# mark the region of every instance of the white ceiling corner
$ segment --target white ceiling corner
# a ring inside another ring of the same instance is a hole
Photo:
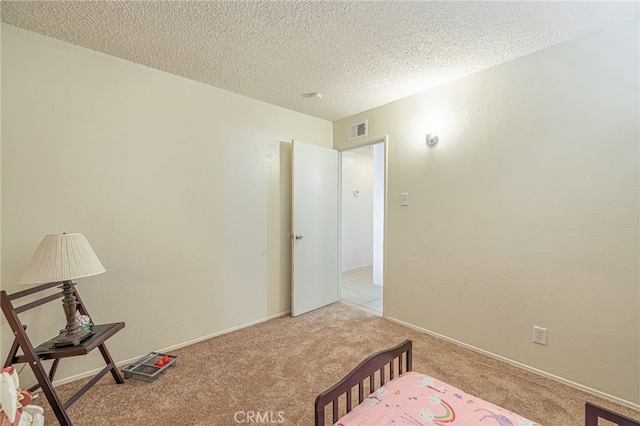
[[[335,121],[536,51],[638,17],[638,2],[574,2],[552,1],[523,2],[373,1],[2,1],[2,21],[32,31],[313,116]],[[300,95],[312,92],[322,92],[322,98],[305,98]]]

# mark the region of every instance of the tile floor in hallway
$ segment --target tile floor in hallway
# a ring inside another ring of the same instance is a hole
[[[343,272],[341,276],[341,300],[342,302],[368,311],[381,316],[383,311],[382,286],[374,285],[372,275],[372,266]]]

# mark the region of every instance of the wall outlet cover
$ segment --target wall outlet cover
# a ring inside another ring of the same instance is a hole
[[[547,329],[542,327],[536,326],[534,326],[533,331],[533,342],[536,343],[547,346]]]

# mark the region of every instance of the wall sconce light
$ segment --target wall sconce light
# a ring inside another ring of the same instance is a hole
[[[439,140],[439,138],[437,135],[433,134],[426,134],[426,142],[427,146],[433,146],[437,144]]]

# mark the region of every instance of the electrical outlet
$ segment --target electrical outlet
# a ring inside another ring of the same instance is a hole
[[[534,326],[533,331],[533,342],[536,343],[547,346],[547,329],[542,327]]]

